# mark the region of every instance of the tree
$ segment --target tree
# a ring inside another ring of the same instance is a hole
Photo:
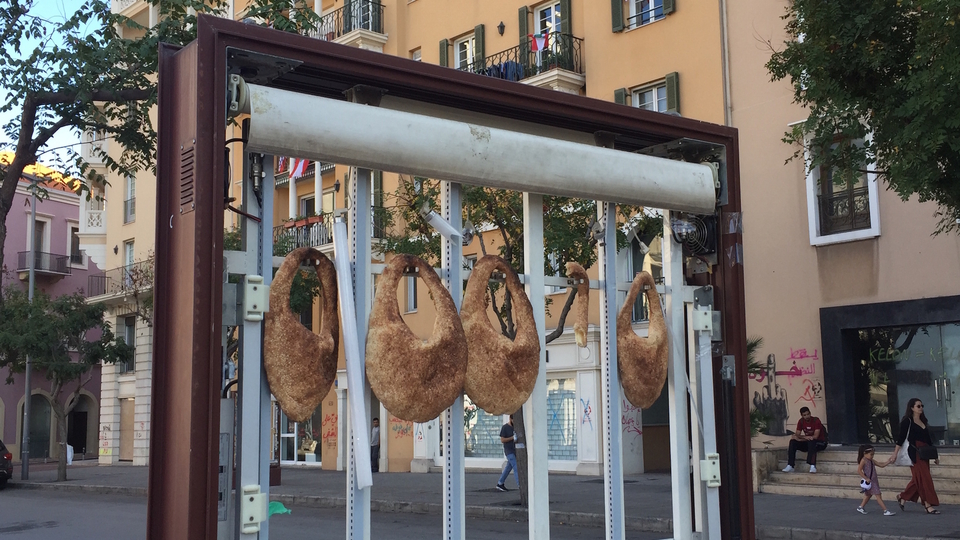
[[[7,384],[13,383],[13,374],[25,372],[26,357],[30,356],[32,369],[44,376],[49,383],[49,391],[57,424],[57,443],[59,448],[58,481],[66,481],[66,464],[67,416],[79,401],[81,389],[92,379],[92,368],[102,362],[113,363],[132,360],[133,348],[114,336],[109,323],[104,321],[104,306],[100,304],[87,304],[83,296],[78,293],[53,298],[41,291],[36,292],[32,304],[28,299],[27,291],[11,284],[2,291],[5,300],[0,310],[0,367],[8,367]],[[68,392],[64,390],[74,382],[77,386]]]
[[[784,16],[788,38],[782,51],[775,51],[767,65],[773,80],[789,79],[793,86],[795,102],[809,109],[809,118],[785,134],[784,142],[800,145],[793,157],[802,157],[805,149],[810,154],[809,168],[824,166],[835,169],[834,182],[846,184],[868,170],[881,176],[904,201],[915,193],[921,201],[936,201],[940,220],[935,234],[960,229],[960,105],[956,98],[960,89],[960,3],[937,0],[869,0],[857,2],[833,2],[825,0],[791,0]]]
[[[0,87],[7,89],[6,99],[0,105],[0,112],[16,111],[19,115],[2,127],[15,151],[15,158],[4,168],[0,168],[0,268],[4,266],[3,251],[7,233],[6,218],[10,211],[17,184],[25,169],[51,148],[46,148],[53,135],[64,129],[79,133],[93,132],[118,143],[120,153],[110,154],[97,146],[90,150],[102,160],[108,172],[123,176],[155,168],[156,134],[149,115],[157,100],[156,77],[160,42],[184,45],[195,39],[197,14],[222,14],[227,6],[226,0],[147,0],[158,9],[159,19],[153,27],[147,28],[127,17],[112,13],[108,0],[86,0],[75,13],[61,21],[43,19],[34,13],[39,0],[10,0],[0,7],[0,42],[5,54],[0,60]],[[303,32],[316,29],[320,17],[307,7],[304,0],[254,0],[246,13],[262,23],[284,31]],[[78,179],[76,192],[91,197],[91,186],[107,181],[71,147],[57,165],[62,170]],[[122,37],[122,28],[142,36],[134,39]]]
[[[596,201],[545,195],[543,200],[544,242],[549,254],[544,261],[544,275],[563,275],[565,262],[576,261],[588,270],[597,260],[596,239],[590,232],[596,220]],[[419,210],[425,204],[435,207],[440,193],[439,182],[426,178],[401,176],[387,215],[386,229],[388,233],[380,249],[386,252],[413,254],[432,262],[438,261],[440,254],[440,236],[420,215]],[[464,185],[462,194],[463,218],[491,232],[477,236],[482,254],[494,249],[515,269],[523,269],[523,209],[521,193]],[[620,206],[618,212],[617,250],[627,246],[627,230],[632,230],[639,236],[662,230],[662,216],[634,206]],[[490,300],[503,334],[512,339],[515,333],[510,295],[500,283],[491,282],[488,286]],[[545,337],[546,344],[562,336],[566,318],[574,302],[577,289],[571,288],[558,316],[557,327]],[[514,413],[514,425],[520,442],[524,441],[525,428],[522,408]],[[517,447],[518,470],[527,471],[526,449]],[[521,505],[527,506],[526,475],[520,474],[520,490]]]

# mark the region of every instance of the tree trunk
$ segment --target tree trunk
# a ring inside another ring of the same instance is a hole
[[[53,404],[53,408],[57,424],[57,445],[59,450],[57,482],[63,482],[67,480],[67,454],[66,450],[67,432],[66,412],[63,404],[57,395],[54,395]]]
[[[514,428],[517,435],[516,455],[519,483],[519,492],[521,507],[528,508],[528,459],[526,447],[525,427],[524,422],[523,409],[522,407],[514,413]]]

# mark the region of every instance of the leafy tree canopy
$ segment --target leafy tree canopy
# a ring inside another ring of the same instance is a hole
[[[937,0],[868,0],[853,2],[818,0],[791,0],[785,16],[788,39],[783,50],[774,52],[767,66],[774,80],[788,79],[794,87],[794,101],[810,110],[808,120],[787,133],[783,141],[800,145],[806,142],[811,168],[823,166],[835,168],[834,181],[846,184],[866,170],[879,173],[904,200],[916,193],[921,201],[936,201],[940,220],[936,233],[958,230],[960,213],[960,80],[960,2]],[[801,147],[793,157],[802,157]],[[862,139],[864,144],[849,144]]]

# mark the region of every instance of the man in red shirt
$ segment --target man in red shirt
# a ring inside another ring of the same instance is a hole
[[[789,442],[788,453],[788,464],[782,472],[793,472],[794,468],[797,450],[804,450],[807,454],[807,462],[810,466],[810,473],[816,473],[816,457],[818,452],[826,449],[827,443],[826,430],[818,417],[813,417],[808,406],[800,409],[801,418],[798,422],[796,431]]]

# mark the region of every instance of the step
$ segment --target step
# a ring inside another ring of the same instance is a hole
[[[859,500],[862,496],[858,487],[837,487],[810,485],[793,485],[773,482],[760,485],[760,492],[765,493],[797,496],[822,497]],[[960,504],[960,492],[941,492],[937,485],[938,497],[941,505],[948,504]],[[896,504],[897,488],[889,487],[883,484],[882,489],[884,493],[883,497],[889,508]],[[920,512],[919,505],[907,505],[907,512],[915,508]]]
[[[831,447],[817,454],[818,470],[821,462],[841,462],[856,463],[858,454],[856,449],[848,450],[844,446],[842,450]],[[951,448],[949,449],[941,449],[940,454],[940,467],[960,467],[960,451]],[[879,459],[885,459],[889,457],[894,447],[881,447],[877,449],[877,455]],[[797,462],[803,462],[806,458],[806,454],[801,451],[797,451]],[[783,452],[784,459],[786,456],[786,449]]]
[[[846,462],[822,460],[818,455],[817,474],[846,474],[857,475],[857,462],[852,461]],[[954,466],[945,466],[941,460],[941,465],[931,464],[931,473],[934,479],[953,479],[960,480],[960,467]],[[878,476],[883,477],[911,477],[911,467],[889,465],[885,467],[878,468]],[[796,467],[798,473],[807,474],[808,465],[798,457]],[[787,464],[786,459],[778,462],[777,471],[781,471]]]
[[[848,487],[852,489],[859,485],[860,477],[855,474],[811,474],[804,472],[783,473],[779,472],[770,475],[767,482],[780,484],[828,487]],[[888,490],[895,489],[902,492],[910,480],[910,476],[902,476],[890,477],[880,473],[879,480],[882,490]],[[946,479],[934,477],[934,485],[938,493],[960,493],[960,479]]]

